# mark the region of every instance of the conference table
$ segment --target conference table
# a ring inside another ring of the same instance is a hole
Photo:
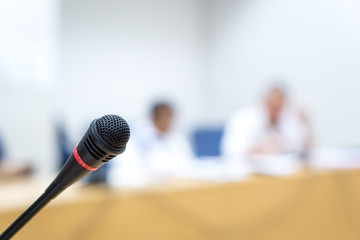
[[[13,239],[90,240],[100,239],[149,240],[211,240],[216,239],[227,240],[244,239],[248,240],[317,239],[335,240],[340,239],[360,239],[360,169],[340,170],[319,170],[315,171],[307,169],[291,176],[275,177],[253,175],[243,181],[222,183],[191,179],[173,179],[161,185],[153,185],[140,189],[107,187],[103,185],[94,185],[84,186],[79,184],[71,187],[48,205],[23,228]],[[40,195],[49,183],[48,181],[27,179],[19,179],[0,183],[0,233],[4,230],[10,223]]]

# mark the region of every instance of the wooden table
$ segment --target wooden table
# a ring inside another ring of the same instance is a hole
[[[38,240],[46,239],[57,240],[93,240],[97,239],[152,240],[210,240],[214,239],[225,240],[241,239],[272,240],[321,239],[328,240],[337,239],[356,240],[360,239],[360,170],[315,172],[305,171],[294,176],[277,178],[261,176],[254,176],[242,182],[219,184],[179,180],[173,181],[164,186],[155,186],[140,190],[124,189],[114,189],[94,186],[70,188],[45,208],[16,235],[13,239]],[[0,184],[0,233],[44,190],[48,183],[31,191],[31,182],[24,183],[20,181],[12,184],[27,189],[23,196],[20,190],[3,197],[9,190],[11,185]],[[15,204],[4,203],[12,200],[10,195],[14,194]],[[18,199],[22,195],[23,201]]]

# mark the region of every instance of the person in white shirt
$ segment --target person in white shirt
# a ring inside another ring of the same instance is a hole
[[[191,161],[194,157],[191,147],[184,135],[173,129],[175,115],[174,110],[171,105],[165,102],[160,102],[153,105],[150,116],[148,120],[136,123],[130,126],[131,130],[131,136],[122,160],[117,164],[113,164],[111,176],[111,181],[117,185],[117,180],[122,182],[131,181],[130,184],[142,186],[148,184],[149,181],[153,183],[161,183],[187,170]]]
[[[286,154],[287,153],[303,155],[309,151],[311,146],[311,133],[309,120],[303,112],[291,106],[287,100],[286,92],[282,86],[277,85],[270,88],[267,92],[261,104],[236,112],[229,120],[226,124],[221,146],[223,155],[236,157],[239,156],[250,158],[254,155]]]
[[[178,171],[187,167],[187,163],[193,158],[193,154],[190,145],[183,134],[173,129],[174,117],[174,111],[170,104],[163,102],[155,104],[152,108],[151,113],[151,121],[146,122],[135,127],[133,133],[133,138],[141,158],[145,160],[147,166],[150,171],[157,175],[171,175]]]

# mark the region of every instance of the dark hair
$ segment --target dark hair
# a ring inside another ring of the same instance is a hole
[[[158,102],[154,104],[151,109],[151,115],[153,118],[157,118],[162,112],[167,111],[171,111],[172,113],[173,109],[172,107],[169,103],[165,102]]]

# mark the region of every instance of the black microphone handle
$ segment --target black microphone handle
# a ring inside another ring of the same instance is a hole
[[[22,214],[0,235],[0,240],[7,240],[11,238],[48,203],[57,196],[69,186],[83,177],[92,172],[81,167],[75,159],[73,152],[62,168],[60,172],[53,182],[49,186],[41,196]]]
[[[14,236],[29,220],[33,217],[49,202],[54,198],[52,192],[46,191],[21,215],[1,234],[0,239],[1,240],[7,240]],[[53,188],[55,192],[57,190]]]

